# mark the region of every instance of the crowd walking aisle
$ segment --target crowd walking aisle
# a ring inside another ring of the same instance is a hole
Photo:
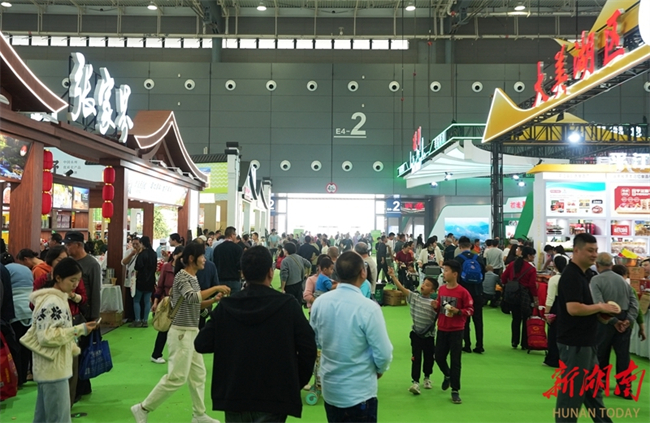
[[[484,309],[486,354],[463,353],[463,387],[462,394],[463,404],[454,406],[449,399],[449,391],[441,391],[442,374],[436,365],[432,374],[433,390],[423,390],[421,395],[415,396],[406,390],[410,384],[411,350],[408,336],[412,324],[408,307],[386,307],[381,308],[387,324],[390,339],[394,347],[393,360],[389,369],[379,381],[379,422],[454,422],[461,423],[490,422],[499,423],[516,422],[545,423],[553,420],[554,396],[547,400],[542,394],[553,387],[555,381],[551,377],[556,369],[541,365],[544,358],[543,352],[512,350],[510,343],[510,317],[491,307]],[[109,331],[104,337],[110,344],[114,367],[111,371],[93,380],[93,392],[72,407],[72,413],[88,413],[86,417],[72,420],[87,423],[130,423],[134,421],[130,409],[133,404],[144,397],[167,370],[167,366],[150,363],[150,354],[157,332],[152,329],[144,330],[125,326]],[[624,400],[613,395],[614,374],[610,383],[612,391],[604,400],[606,408],[629,410],[633,416],[614,420],[629,423],[647,423],[650,419],[650,361],[633,354],[631,359],[646,373],[638,402]],[[0,422],[32,423],[36,396],[36,384],[29,381],[17,396],[0,404]],[[148,417],[150,423],[185,422],[191,414],[191,401],[188,389],[182,388]],[[321,398],[315,406],[303,405],[303,419],[288,418],[289,422],[321,423],[326,421],[323,403]],[[209,400],[207,414],[224,422],[223,413],[210,410]],[[207,374],[212,374],[212,359],[205,359]],[[494,389],[494,379],[499,376],[499,389]],[[166,347],[163,357],[168,359],[168,352]],[[209,398],[210,392],[207,388],[205,397]],[[211,385],[209,376],[205,386]],[[509,402],[503,398],[517,398]],[[303,400],[308,392],[302,391]],[[647,356],[648,340],[645,344]],[[279,286],[277,279],[273,286]],[[580,418],[581,422],[591,420]]]

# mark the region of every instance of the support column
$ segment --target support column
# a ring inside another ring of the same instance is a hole
[[[239,155],[240,153],[238,143],[227,143],[227,147],[224,153],[227,155],[228,177],[228,193],[227,216],[227,226],[234,226],[239,232],[241,228],[241,197],[239,191],[239,182],[240,162]]]
[[[143,213],[143,236],[149,236],[153,244],[154,236],[154,204],[144,202],[142,203]]]
[[[128,203],[127,194],[128,196],[126,170],[120,166],[113,166],[115,170],[114,195],[113,204],[113,216],[108,224],[108,242],[107,267],[114,269],[117,280],[116,285],[124,286],[125,272],[125,268],[121,263],[126,242],[126,236],[127,232],[126,228]],[[122,289],[123,294],[124,316],[132,316],[133,304],[130,289]]]
[[[14,257],[22,248],[29,248],[35,251],[40,251],[41,223],[43,159],[44,144],[34,142],[32,146],[25,167],[21,183],[12,185],[10,208],[9,251]]]
[[[188,189],[183,206],[178,208],[177,231],[181,236],[187,239],[187,234],[190,227],[190,220],[191,198],[191,191],[192,190]]]
[[[504,235],[503,206],[503,143],[499,140],[494,140],[491,144],[491,188],[492,210],[492,232],[493,238],[498,237],[503,240]]]

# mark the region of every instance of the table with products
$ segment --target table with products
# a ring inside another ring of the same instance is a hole
[[[101,313],[108,312],[123,312],[122,290],[120,285],[103,284],[101,288],[101,300],[100,311]]]

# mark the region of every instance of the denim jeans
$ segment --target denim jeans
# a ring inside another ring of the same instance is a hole
[[[71,422],[71,413],[70,394],[68,384],[68,379],[51,382],[39,382],[37,386],[37,394],[34,418],[33,423],[64,423]]]
[[[228,286],[231,290],[231,295],[242,290],[242,282],[238,280],[236,281],[223,281],[223,280],[219,282],[219,285],[224,285]]]
[[[328,422],[331,423],[339,422],[364,423],[368,422],[373,423],[377,422],[378,399],[374,397],[354,406],[346,408],[340,408],[332,405],[325,402],[325,408]]]
[[[133,298],[133,305],[134,309],[135,321],[141,321],[145,323],[149,320],[148,319],[151,307],[151,303],[150,299],[152,293],[136,290],[136,294]],[[141,301],[144,304],[141,307]]]

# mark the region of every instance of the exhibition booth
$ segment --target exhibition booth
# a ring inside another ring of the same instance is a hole
[[[198,193],[206,184],[207,178],[192,162],[184,146],[173,111],[141,111],[132,121],[126,114],[124,97],[130,89],[123,85],[116,91],[117,103],[114,123],[111,105],[101,105],[100,110],[83,118],[83,110],[91,106],[88,98],[76,98],[74,103],[69,104],[58,97],[38,80],[0,33],[1,78],[0,91],[0,151],[3,219],[2,236],[8,243],[8,251],[14,255],[23,247],[39,251],[41,239],[53,231],[64,234],[71,229],[83,232],[87,239],[107,233],[107,248],[109,253],[104,265],[114,270],[117,286],[123,285],[122,252],[126,243],[128,208],[141,208],[144,212],[144,234],[153,237],[153,204],[168,204],[178,208],[178,233],[186,234],[195,226],[198,213]],[[70,170],[54,174],[61,162],[56,163],[49,148],[56,149],[82,162],[84,169],[89,162],[99,170],[98,177],[90,177]],[[101,68],[97,84],[105,94],[114,83],[105,68]],[[69,123],[57,118],[67,107]],[[111,122],[116,131],[109,135],[103,126]],[[71,84],[76,76],[70,74]]]
[[[269,178],[257,179],[258,162],[242,162],[238,143],[228,143],[224,154],[200,155],[195,155],[191,157],[208,179],[208,183],[199,196],[200,203],[198,221],[199,227],[214,231],[219,230],[224,231],[227,226],[236,227],[239,235],[258,232],[261,237],[265,236],[266,232],[270,232],[271,212],[272,184]]]

